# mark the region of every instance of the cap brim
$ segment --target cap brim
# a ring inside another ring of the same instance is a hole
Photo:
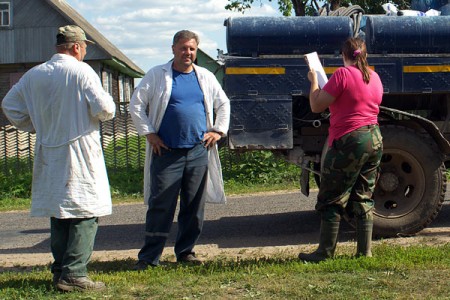
[[[91,44],[97,44],[95,42],[87,39],[86,38],[85,42]]]

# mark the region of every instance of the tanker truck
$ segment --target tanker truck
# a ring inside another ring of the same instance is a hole
[[[384,145],[380,176],[375,190],[374,235],[380,237],[390,237],[412,235],[422,230],[435,219],[442,207],[446,190],[446,174],[449,161],[450,145],[448,141],[450,137],[450,16],[423,17],[368,15],[356,20],[348,16],[287,17],[235,17],[225,19],[227,51],[221,58],[224,64],[225,72],[223,86],[231,102],[231,116],[228,144],[229,148],[238,151],[252,151],[269,150],[302,168],[300,183],[302,193],[309,196],[310,175],[320,184],[320,164],[329,125],[329,112],[312,113],[309,104],[309,82],[307,75],[309,68],[304,58],[305,53],[317,52],[328,78],[338,67],[343,65],[340,50],[342,43],[349,37],[357,35],[366,41],[369,65],[381,76],[384,91],[379,119]]]

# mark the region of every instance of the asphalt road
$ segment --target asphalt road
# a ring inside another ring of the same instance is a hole
[[[228,197],[228,203],[224,205],[208,204],[206,208],[206,217],[203,233],[198,241],[198,245],[216,244],[220,248],[233,248],[295,245],[317,243],[320,220],[314,209],[315,192],[308,198],[297,192],[268,194],[242,197]],[[49,253],[50,245],[49,220],[45,218],[30,218],[28,212],[8,212],[0,214],[0,255],[11,254]],[[101,218],[94,251],[106,251],[138,249],[142,246],[146,207],[142,204],[114,205],[113,215]],[[450,227],[450,202],[446,201],[437,219],[429,227]],[[349,225],[343,224],[340,231],[339,241],[345,241],[354,238],[354,231]],[[173,246],[176,232],[176,220],[166,246]]]

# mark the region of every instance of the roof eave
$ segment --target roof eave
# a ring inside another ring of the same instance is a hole
[[[146,74],[142,72],[139,72],[125,64],[125,63],[114,57],[110,57],[112,58],[109,60],[102,60],[103,63],[112,67],[116,69],[121,72],[134,78],[141,78]]]
[[[119,61],[126,66],[127,69],[129,69],[126,74],[131,73],[140,74],[144,74],[144,71],[126,56],[115,46],[108,40],[79,13],[69,5],[66,1],[62,0],[44,0],[62,14],[65,18],[77,25],[83,28],[87,35],[94,40],[99,48],[100,48],[111,57],[111,61],[115,59]],[[142,75],[139,75],[138,78],[142,78]],[[121,57],[121,59],[117,59],[116,57]],[[84,23],[83,27],[80,23]],[[123,63],[123,61],[127,61],[127,63]],[[111,49],[112,51],[107,50]]]

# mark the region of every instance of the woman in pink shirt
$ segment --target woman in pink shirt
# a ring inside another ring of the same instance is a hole
[[[311,82],[310,97],[311,110],[316,113],[321,112],[328,108],[330,112],[330,123],[327,147],[322,161],[320,189],[318,194],[316,208],[321,214],[320,240],[318,249],[310,254],[300,253],[299,260],[317,262],[333,257],[335,251],[340,221],[343,215],[356,219],[357,229],[357,256],[371,256],[371,246],[374,202],[372,198],[379,171],[380,160],[382,155],[382,138],[378,125],[377,118],[383,92],[382,84],[378,74],[369,68],[367,60],[367,51],[364,41],[358,38],[350,38],[343,43],[342,51],[344,67],[338,68],[323,88],[319,89],[316,72],[312,69],[308,74],[308,78]]]

